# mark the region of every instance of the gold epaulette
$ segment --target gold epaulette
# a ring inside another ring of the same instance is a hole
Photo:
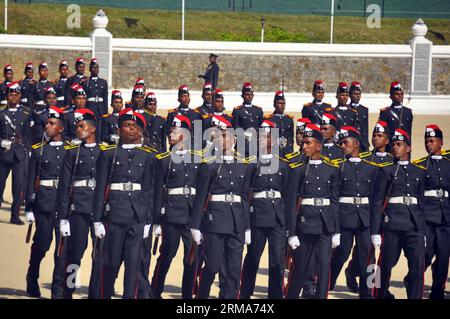
[[[366,157],[370,156],[373,154],[369,151],[361,153],[360,154],[360,158],[363,159]]]
[[[330,160],[331,162],[330,158],[322,154],[320,154],[321,159],[322,159],[329,162]]]
[[[209,156],[211,157],[203,158],[201,162],[202,163],[207,163],[212,161],[216,159],[216,156]]]
[[[385,167],[395,164],[392,162],[383,162],[385,163],[380,163],[376,165],[381,168],[383,167]]]
[[[33,145],[32,146],[33,149],[38,149],[42,147],[47,143],[45,142],[39,142],[41,143],[37,143]]]
[[[370,165],[377,166],[378,168],[378,164],[376,162],[370,161],[363,159],[362,161]]]
[[[310,102],[303,105],[303,106],[307,107],[312,105],[314,103]]]
[[[421,169],[426,170],[426,167],[422,166],[423,165],[419,165],[417,164],[412,162],[411,164],[416,167]]]
[[[333,108],[331,107],[326,107],[328,108],[324,108],[324,112],[328,112],[333,111]]]
[[[246,158],[242,158],[235,155],[234,157],[237,161],[242,163],[249,164],[249,162]]]
[[[287,162],[285,163],[290,163],[290,162],[286,157],[282,157],[278,155],[275,155],[276,157],[282,161]]]
[[[146,145],[137,147],[135,148],[138,149],[148,153],[153,153],[157,152],[157,150],[148,146],[144,146]]]
[[[239,157],[239,158],[235,156],[237,159],[241,159],[249,163],[255,160],[256,160],[257,157],[255,156],[250,156],[245,158]]]
[[[327,162],[328,162],[339,165],[340,164],[344,162],[345,161],[347,160],[343,158],[336,158],[338,159],[334,159],[329,161],[324,161]]]
[[[339,163],[331,161],[323,161],[324,164],[337,168],[339,168]],[[343,160],[342,161],[343,163]]]
[[[289,153],[284,156],[288,159],[291,159],[300,155],[301,153],[300,151],[296,151],[296,152]]]
[[[203,155],[205,151],[203,149],[201,150],[189,150],[189,153],[197,156],[201,156]]]
[[[103,113],[102,118],[106,118],[112,115],[110,114],[104,114]]]
[[[105,151],[113,149],[114,149],[118,146],[115,144],[109,144],[103,145],[105,144],[100,144],[99,146],[101,151]]]
[[[178,109],[179,108],[176,108],[168,110],[168,113],[172,113],[177,111]]]
[[[441,151],[441,155],[449,155],[450,153],[450,148],[449,150]]]
[[[411,161],[412,163],[417,164],[424,161],[428,159],[428,156],[427,156],[417,159]]]
[[[65,151],[66,150],[69,150],[74,149],[81,146],[81,144],[77,144],[69,143],[68,141],[67,145],[64,146]]]
[[[289,114],[284,114],[289,118],[294,119],[294,116]]]
[[[299,167],[305,164],[304,162],[293,162],[295,163],[291,163],[290,162],[289,167],[294,169],[295,168]]]
[[[267,114],[269,115],[264,115],[264,117],[262,118],[266,119],[270,118],[274,115],[271,114]]]
[[[171,155],[171,152],[169,151],[165,151],[167,152],[163,152],[155,155],[156,158],[160,160],[167,157]]]
[[[203,115],[202,116],[203,119],[206,119],[213,116],[210,114],[205,114]]]

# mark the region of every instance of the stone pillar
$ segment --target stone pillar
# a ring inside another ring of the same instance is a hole
[[[411,29],[412,30],[413,38],[409,41],[412,51],[411,89],[411,95],[429,95],[431,92],[431,83],[432,61],[432,42],[425,38],[428,28],[422,19],[418,19]]]
[[[97,57],[100,68],[99,76],[107,80],[108,82],[109,89],[111,89],[112,83],[112,62],[113,58],[112,51],[112,34],[106,30],[108,23],[108,19],[105,13],[100,9],[96,14],[94,18],[92,19],[93,23],[94,31],[90,34],[92,43],[92,57]]]

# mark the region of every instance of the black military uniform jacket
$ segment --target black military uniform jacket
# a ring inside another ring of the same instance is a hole
[[[437,225],[450,224],[450,204],[448,194],[450,190],[450,159],[447,158],[441,155],[442,156],[428,156],[415,161],[413,162],[416,164],[427,168],[425,183],[425,193],[432,190],[436,191],[436,196],[424,196],[423,208],[424,216],[426,221]]]
[[[68,105],[71,103],[72,97],[72,91],[71,86],[76,83],[77,84],[83,85],[83,82],[87,81],[88,78],[84,75],[75,74],[67,79],[65,87],[65,96],[64,105]]]
[[[62,77],[58,78],[60,79],[53,81],[56,82],[55,86],[55,90],[57,98],[57,106],[60,108],[64,107],[66,105],[65,102],[65,93],[66,85],[68,78],[60,78]]]
[[[115,145],[104,147],[97,165],[97,186],[95,195],[94,212],[94,222],[98,222],[104,219],[109,222],[128,225],[134,222],[152,224],[153,222],[153,210],[155,163],[156,160],[152,149],[145,146],[121,145],[117,147]],[[103,207],[105,190],[108,185],[108,174],[112,171],[110,183],[129,183],[140,184],[141,190],[111,190],[107,199],[107,206]],[[115,153],[116,156],[113,168],[112,162]]]
[[[307,118],[310,119],[313,124],[316,124],[320,126],[322,121],[322,116],[324,112],[324,110],[332,107],[330,104],[321,102],[314,101],[303,105],[302,112],[301,110],[302,116],[303,118]]]
[[[30,122],[31,118],[29,109],[19,104],[16,108],[7,108],[1,111],[0,112],[0,140],[8,140],[12,142],[10,150],[0,147],[0,161],[11,163],[16,161],[25,159],[28,155],[31,144],[30,142],[31,138]]]
[[[353,109],[356,112],[357,116],[355,124],[356,129],[357,128],[360,133],[361,145],[361,149],[364,151],[368,151],[370,146],[369,141],[368,131],[369,125],[368,121],[369,119],[369,109],[366,107],[358,103],[350,103],[349,107]]]
[[[167,151],[167,143],[166,136],[167,138],[165,122],[166,124],[166,118],[156,114],[151,114],[146,110],[142,112],[147,124],[146,129],[148,140],[146,144],[160,151]]]
[[[110,114],[106,114],[102,116],[103,121],[102,119],[101,141],[106,143],[109,144],[115,144],[115,143],[111,138],[112,135],[117,134],[118,122],[119,113],[110,113]]]
[[[331,161],[342,160],[344,157],[344,153],[341,147],[337,146],[337,144],[335,143],[324,143],[323,148],[322,146],[321,156],[327,161]]]
[[[228,120],[233,126],[234,120],[233,116],[229,115],[225,113],[220,113],[214,112],[214,113],[202,116],[203,121],[202,123],[203,131],[204,131],[209,128],[214,127],[216,127],[216,124],[214,122],[214,117],[215,115],[220,116]]]
[[[166,134],[169,134],[174,118],[177,115],[181,115],[185,116],[189,118],[191,122],[191,135],[194,130],[194,125],[195,125],[194,121],[199,120],[201,121],[201,116],[196,112],[192,109],[188,107],[184,108],[180,105],[179,107],[169,110],[168,113],[166,121]]]
[[[87,102],[86,107],[94,112],[97,116],[101,116],[108,113],[108,84],[106,80],[98,77],[89,77],[87,80],[82,82],[83,87],[86,93]],[[90,100],[94,99],[94,101]]]
[[[395,130],[399,128],[403,129],[407,132],[410,137],[411,142],[412,140],[412,128],[413,116],[412,111],[410,108],[403,106],[399,107],[392,106],[386,107],[380,110],[379,119],[386,122],[388,126],[390,134],[390,140],[395,133]]]
[[[392,163],[394,162],[394,158],[390,153],[386,152],[379,152],[375,150],[371,150],[366,158],[369,161],[374,162],[378,164],[388,163]]]
[[[255,128],[257,131],[263,120],[263,116],[264,116],[262,108],[258,106],[250,104],[252,105],[240,105],[234,108],[232,114],[234,120],[233,124],[234,128],[241,128],[246,131],[248,128]]]
[[[21,93],[21,103],[31,109],[33,107],[34,103],[34,95],[35,89],[37,82],[32,78],[26,78],[20,81]]]
[[[48,118],[49,112],[48,108],[44,107],[43,109],[36,109],[32,112],[30,126],[31,126],[32,138],[32,144],[42,143],[42,137],[45,130],[46,122]]]
[[[197,189],[192,216],[192,228],[199,230],[202,224],[205,232],[224,234],[236,234],[241,233],[250,228],[248,197],[251,179],[251,167],[244,161],[235,158],[229,161],[219,157],[216,162],[216,157],[214,156],[204,160],[200,166],[198,174]],[[241,196],[241,202],[210,201],[205,212],[204,205],[212,186],[211,194],[216,195],[227,195],[230,199],[233,195]]]
[[[214,106],[210,105],[203,103],[202,105],[194,109],[195,112],[199,113],[200,116],[203,117],[201,116],[212,114],[214,112],[213,107]]]
[[[293,116],[286,114],[281,114],[274,113],[265,116],[263,118],[274,122],[276,126],[279,130],[280,148],[282,154],[285,154],[293,152],[294,142],[294,128],[295,128]]]
[[[326,108],[323,113],[328,113],[333,114],[336,118],[336,128],[338,132],[343,126],[351,126],[356,128],[357,120],[358,118],[357,113],[355,109],[351,108],[347,105],[343,106],[338,106],[334,108]]]
[[[216,88],[217,87],[219,72],[219,66],[215,63],[213,64],[209,64],[206,70],[206,72],[204,76],[203,77],[205,80],[205,82],[209,82],[212,84],[213,88]]]
[[[424,167],[409,163],[406,165],[399,165],[396,163],[386,163],[378,165],[381,166],[375,186],[376,190],[372,204],[373,211],[371,225],[371,234],[380,234],[380,225],[384,229],[399,231],[405,231],[420,230],[424,227],[423,210],[423,198],[426,172]],[[419,204],[395,204],[388,203],[383,213],[382,207],[392,182],[392,186],[389,198],[404,196],[408,196],[417,198]]]
[[[64,109],[65,121],[65,128],[63,133],[63,137],[65,141],[66,140],[70,141],[74,139],[77,139],[76,130],[76,124],[74,112],[75,111],[75,107],[71,104]]]
[[[35,88],[33,100],[34,104],[39,103],[41,107],[44,106],[45,100],[44,102],[45,94],[45,90],[50,87],[54,88],[55,87],[55,83],[46,79],[41,79],[36,83]]]
[[[375,190],[375,183],[378,171],[378,167],[376,163],[370,162],[366,160],[358,158],[360,162],[355,162],[355,159],[345,159],[340,165],[339,197],[368,198],[369,203],[365,204],[354,202],[353,204],[347,203],[339,203],[340,223],[340,227],[344,229],[357,229],[370,227],[371,215],[370,203],[373,199],[373,195]]]
[[[32,147],[32,153],[29,165],[26,190],[26,204],[25,211],[31,211],[35,213],[44,212],[54,213],[56,210],[56,206],[58,199],[58,186],[61,169],[66,151],[65,147],[69,144],[62,142],[54,142],[52,141],[35,144]],[[39,181],[53,181],[53,186],[43,185],[39,185]],[[40,178],[36,180],[38,176]]]
[[[62,219],[68,219],[69,214],[87,214],[92,215],[93,211],[94,198],[94,194],[96,186],[97,172],[96,164],[101,152],[100,147],[96,144],[88,145],[84,142],[79,145],[69,145],[65,147],[67,151],[65,155],[59,181],[58,196],[59,201],[57,207],[58,216]],[[87,186],[83,187],[70,187],[73,182],[85,180]],[[73,173],[78,150],[79,148],[79,155],[76,169]]]
[[[6,106],[7,104],[6,96],[7,94],[7,86],[12,82],[8,81],[3,81],[0,85],[0,105],[2,106]]]

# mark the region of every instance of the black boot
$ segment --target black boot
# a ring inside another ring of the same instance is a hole
[[[27,276],[26,280],[27,284],[26,291],[28,295],[29,296],[35,298],[40,298],[41,296],[41,294],[38,282],[36,278],[31,278],[31,276]]]
[[[359,287],[355,277],[350,273],[350,272],[348,267],[345,271],[346,280],[346,284],[349,290],[354,293],[359,293]]]

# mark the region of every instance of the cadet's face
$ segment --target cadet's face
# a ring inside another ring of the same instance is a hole
[[[141,137],[142,135],[142,129],[138,126],[136,122],[131,120],[127,120],[129,121],[124,121],[119,128],[120,141],[121,140],[125,144],[137,143]]]
[[[315,100],[322,101],[322,100],[324,96],[324,91],[322,90],[317,90],[319,91],[314,91],[312,94]]]
[[[297,145],[299,145],[300,146],[302,142],[303,134],[303,132],[299,130],[297,130],[296,133],[296,141]]]
[[[205,91],[202,96],[205,103],[210,104],[212,104],[213,96],[212,92],[210,91]]]
[[[356,139],[348,137],[348,138],[343,139],[340,144],[342,145],[343,149],[345,154],[348,155],[352,154],[354,151],[359,149],[359,143]]]
[[[76,108],[84,108],[86,105],[86,96],[82,95],[77,95],[73,100],[73,102]]]
[[[31,79],[32,78],[34,77],[34,70],[32,69],[30,69],[25,72],[26,77]]]
[[[405,157],[411,150],[411,149],[405,142],[401,141],[394,141],[393,145],[392,146],[393,154],[397,159],[401,159]]]
[[[253,92],[245,92],[242,96],[245,104],[250,104],[252,101],[254,96]]]
[[[85,64],[79,64],[76,66],[76,70],[78,74],[84,74],[85,70]]]
[[[359,102],[361,98],[361,92],[359,91],[352,91],[350,94],[350,96],[351,102],[355,103],[359,103]]]
[[[5,76],[5,80],[11,82],[13,79],[13,71],[8,71],[3,75]]]
[[[229,152],[233,149],[235,142],[235,138],[231,131],[227,130],[219,130],[221,131],[216,131],[214,142],[218,147],[224,151],[228,151]]]
[[[339,93],[338,95],[337,93],[337,98],[340,105],[346,105],[347,103],[349,98],[349,94],[347,93]]]
[[[93,76],[97,76],[99,73],[99,67],[98,65],[94,65],[90,67],[90,71],[92,75]]]
[[[138,94],[139,95],[135,95],[133,98],[134,103],[138,108],[142,108],[144,105],[145,99],[144,95]]]
[[[174,127],[171,128],[169,136],[169,143],[172,147],[183,141],[185,138],[185,134],[187,134],[186,129],[179,127],[174,126]]]
[[[190,95],[186,93],[180,95],[178,100],[180,104],[182,104],[184,106],[189,106],[190,102]]]
[[[94,134],[95,134],[96,128],[94,124],[89,121],[81,121],[76,124],[76,134],[79,140],[84,140],[90,137]]]
[[[373,145],[375,149],[379,149],[384,147],[384,146],[388,145],[389,141],[389,138],[387,134],[381,133],[374,133],[372,136],[372,145]]]
[[[283,114],[285,110],[285,100],[278,100],[274,105],[275,111],[279,114]]]
[[[45,104],[46,102],[47,107],[57,105],[57,98],[55,94],[47,94],[45,100]]]
[[[113,112],[116,113],[120,112],[120,111],[123,107],[123,100],[121,99],[114,99],[112,103]]]
[[[45,127],[45,132],[47,136],[51,139],[52,139],[56,136],[60,135],[63,131],[64,129],[62,123],[63,122],[58,119],[52,118],[48,118]]]
[[[215,112],[223,112],[224,110],[224,102],[222,98],[216,98],[214,102],[214,108]]]
[[[151,101],[147,103],[147,107],[150,112],[155,113],[156,113],[157,107],[157,103],[155,101]]]
[[[430,154],[439,154],[443,145],[443,143],[442,139],[435,137],[427,137],[425,141],[425,145],[426,151]]]
[[[321,125],[321,129],[322,135],[326,141],[334,137],[336,133],[336,128],[332,125]]]
[[[391,95],[391,99],[394,103],[401,104],[402,104],[404,95],[403,91],[402,91],[396,90],[398,91],[394,91]]]
[[[10,92],[12,93],[8,93],[7,98],[9,103],[13,105],[18,104],[19,104],[21,95],[19,92]]]
[[[63,78],[68,77],[69,70],[67,66],[64,66],[59,69],[60,74]]]
[[[209,56],[209,62],[212,63],[216,63],[216,57],[211,56],[210,58]]]
[[[48,77],[48,69],[46,68],[43,68],[39,69],[39,74],[40,78],[45,79]]]
[[[322,146],[322,145],[317,139],[309,137],[306,137],[302,139],[302,150],[304,154],[308,157],[310,157],[315,154],[320,153]]]
[[[259,140],[261,147],[261,149],[266,150],[270,150],[272,145],[272,137],[270,132],[261,132],[259,135]]]

